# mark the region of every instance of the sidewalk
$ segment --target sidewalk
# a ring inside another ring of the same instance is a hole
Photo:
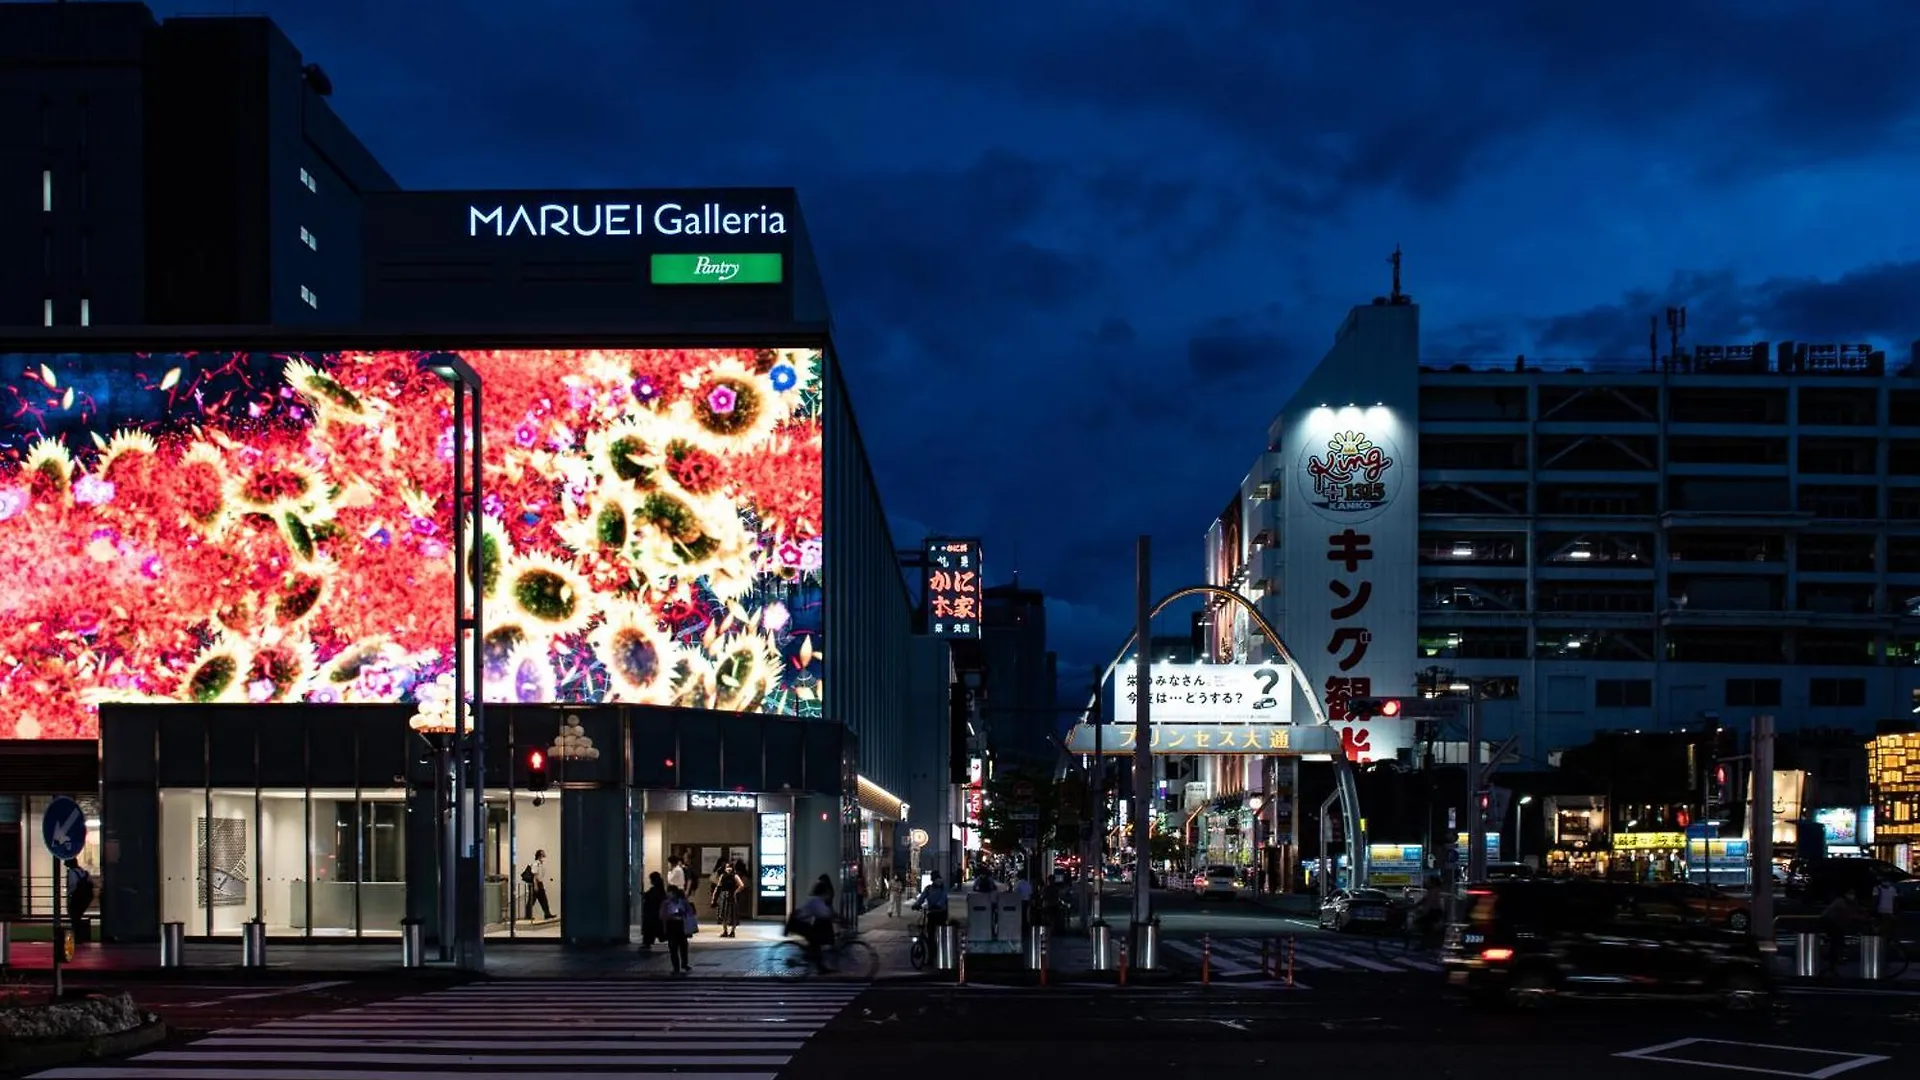
[[[130,980],[178,979],[186,972],[218,972],[220,977],[282,982],[288,975],[317,978],[359,978],[373,974],[436,979],[473,977],[435,959],[437,951],[429,946],[427,965],[418,969],[401,968],[401,942],[393,941],[313,944],[268,942],[265,969],[244,968],[241,942],[186,942],[182,969],[161,969],[158,945],[95,944],[82,946],[64,969],[77,977],[102,976]],[[638,946],[570,947],[552,941],[488,940],[486,947],[487,978],[670,978],[665,944],[642,950]],[[778,923],[742,924],[735,939],[722,938],[716,928],[704,925],[690,943],[689,956],[696,977],[763,978],[789,974],[781,963],[786,940]],[[916,976],[909,963],[910,920],[888,919],[882,911],[861,917],[860,937],[876,952],[879,980]],[[51,944],[15,941],[5,973],[44,976],[51,967]]]

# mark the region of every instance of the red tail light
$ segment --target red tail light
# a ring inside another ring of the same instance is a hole
[[[1502,962],[1510,960],[1513,956],[1514,951],[1510,948],[1498,947],[1484,950],[1481,955],[1482,959],[1491,962]]]

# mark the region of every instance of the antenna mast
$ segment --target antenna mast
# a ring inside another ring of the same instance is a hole
[[[1396,248],[1388,260],[1392,268],[1392,286],[1390,296],[1390,302],[1394,304],[1405,304],[1409,298],[1402,292],[1402,271],[1403,255],[1400,245],[1396,244]]]

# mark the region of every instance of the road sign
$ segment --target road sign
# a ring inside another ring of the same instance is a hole
[[[85,813],[75,800],[67,796],[56,796],[49,803],[43,815],[43,838],[46,848],[56,859],[65,860],[77,856],[85,846],[87,835]]]
[[[1020,838],[1023,843],[1034,843],[1037,839],[1037,824],[1032,822],[1024,822],[1019,825]]]

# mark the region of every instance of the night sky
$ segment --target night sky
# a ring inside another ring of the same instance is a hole
[[[840,353],[899,545],[932,531],[985,537],[990,577],[1044,588],[1065,684],[1111,653],[1131,621],[1133,536],[1155,536],[1157,592],[1202,578],[1201,536],[1261,448],[1266,422],[1325,349],[1347,308],[1388,291],[1387,255],[1401,243],[1430,358],[1645,356],[1648,314],[1686,304],[1692,341],[1871,341],[1904,353],[1919,331],[1920,5],[1907,0],[1667,2],[1163,0],[974,0],[961,4],[462,0],[252,0],[334,79],[334,107],[406,188],[788,185],[798,188],[835,314]],[[154,7],[161,16],[225,7],[202,2]]]

